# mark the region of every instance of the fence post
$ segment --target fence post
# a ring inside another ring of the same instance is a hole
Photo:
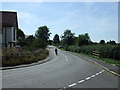
[[[100,52],[98,51],[92,51],[92,55],[95,57],[100,58]]]

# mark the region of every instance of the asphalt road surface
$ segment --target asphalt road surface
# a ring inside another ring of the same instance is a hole
[[[58,88],[62,89],[69,88],[118,88],[118,77],[111,74],[107,72],[101,68],[94,64],[88,61],[84,60],[77,56],[71,54],[65,51],[58,50],[58,55],[55,55],[54,48],[55,47],[49,46],[49,49],[54,53],[54,57],[49,61],[45,63],[33,66],[28,67],[20,68],[5,70],[2,71],[2,84],[3,88]]]

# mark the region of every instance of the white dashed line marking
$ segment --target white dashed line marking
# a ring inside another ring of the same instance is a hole
[[[75,83],[72,84],[67,86],[70,87],[75,86],[77,84]]]
[[[80,80],[82,81],[78,81],[78,83],[81,83],[85,81],[86,80]]]
[[[92,77],[89,77],[84,80],[88,80]]]
[[[97,75],[99,75],[99,73],[94,74]]]
[[[63,89],[69,88],[81,83],[86,81],[92,78],[93,78],[98,75],[104,72],[106,70],[103,70],[91,76],[77,82],[78,83],[73,83],[73,84],[66,86],[68,87],[63,87]]]
[[[94,75],[91,76],[92,78],[96,76]]]
[[[67,62],[68,60],[67,56],[64,55],[66,59]]]
[[[63,54],[63,55],[66,59],[66,61],[68,61],[68,57]]]
[[[104,70],[100,71],[102,72],[106,71]]]
[[[66,87],[63,88],[66,89]]]
[[[103,73],[101,72],[103,71],[99,72],[99,74]]]

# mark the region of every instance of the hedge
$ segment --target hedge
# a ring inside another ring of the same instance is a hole
[[[120,60],[120,45],[115,45],[105,44],[101,45],[100,44],[96,45],[92,45],[80,46],[69,46],[66,48],[65,49],[69,51],[80,53],[84,53],[87,54],[92,55],[93,50],[94,51],[98,51],[100,53],[100,57],[103,58],[108,58],[118,60]]]

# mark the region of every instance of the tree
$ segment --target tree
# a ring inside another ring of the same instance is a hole
[[[110,40],[110,41],[106,43],[109,44],[116,45],[116,43],[113,39],[113,41]]]
[[[25,35],[23,31],[21,29],[17,29],[17,40],[24,40],[25,39]]]
[[[18,39],[17,45],[20,45],[22,47],[27,45],[27,42],[25,40],[25,36],[24,32],[20,29],[17,29],[17,41]]]
[[[32,35],[31,35],[27,38],[26,39],[26,40],[31,42],[31,41],[35,40],[35,37]]]
[[[53,39],[54,44],[60,44],[60,41],[58,33],[57,35],[56,33]]]
[[[86,34],[82,34],[78,36],[76,41],[77,45],[81,46],[82,45],[89,45],[91,42],[90,38],[88,34],[89,33],[84,33]]]
[[[67,29],[69,30],[64,31],[63,35],[61,36],[63,44],[64,45],[73,45],[74,43],[74,39],[75,35],[74,37],[75,33],[72,33],[71,30]]]
[[[105,44],[105,40],[100,40],[100,44]]]
[[[51,33],[49,33],[49,28],[46,27],[48,26],[42,26],[40,27],[39,27],[35,34],[35,37],[37,41],[35,41],[36,45],[41,48],[45,48],[46,47],[48,43],[49,37]]]
[[[50,45],[54,44],[53,43],[53,40],[49,40],[48,43]]]

